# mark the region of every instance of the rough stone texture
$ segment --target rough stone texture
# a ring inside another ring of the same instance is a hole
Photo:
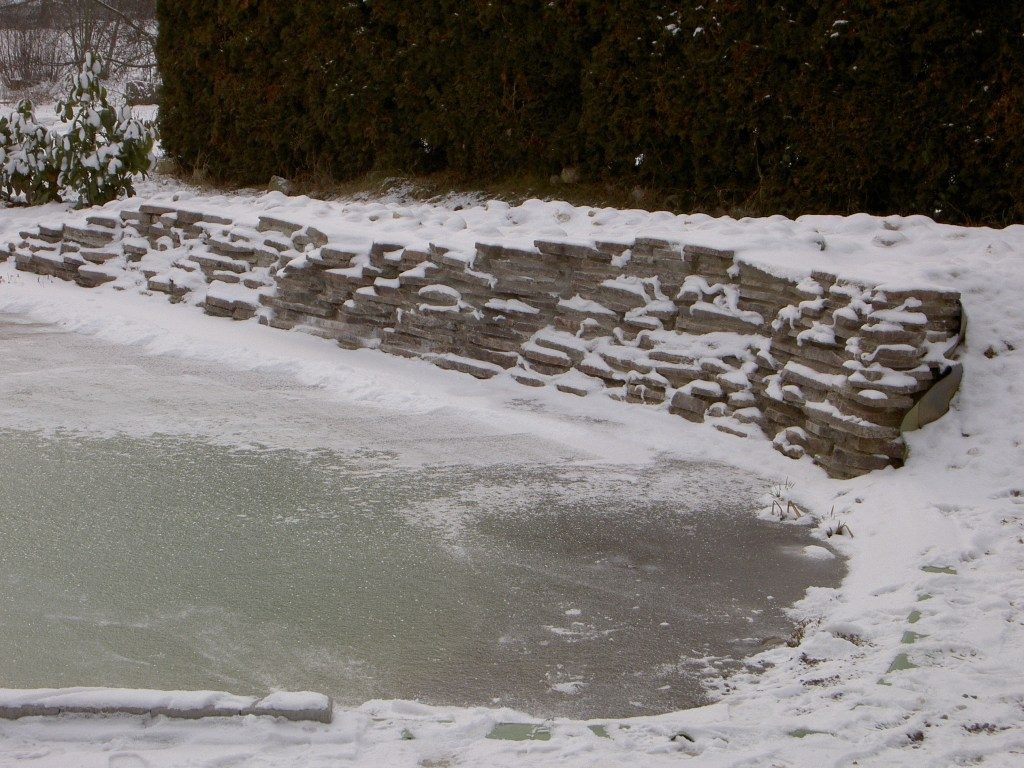
[[[600,392],[631,403],[653,405],[693,421],[709,421],[721,431],[743,437],[759,426],[781,453],[794,458],[808,455],[835,477],[850,477],[888,466],[899,466],[907,456],[900,428],[919,400],[941,379],[960,371],[952,357],[960,341],[962,311],[958,292],[936,290],[883,290],[815,272],[798,281],[777,276],[729,251],[653,238],[586,244],[539,239],[532,249],[480,242],[472,253],[380,241],[363,250],[334,243],[317,228],[262,215],[254,229],[199,211],[145,204],[116,216],[90,216],[84,224],[38,227],[9,248],[19,269],[94,286],[141,269],[149,289],[201,305],[208,314],[242,320],[258,315],[260,323],[334,339],[344,348],[373,347],[486,379],[503,373],[527,386],[551,386],[578,397]],[[170,270],[146,267],[150,253],[173,251]]]

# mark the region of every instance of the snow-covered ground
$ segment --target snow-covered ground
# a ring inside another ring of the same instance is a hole
[[[908,437],[912,453],[906,466],[847,481],[830,480],[808,460],[792,461],[775,452],[767,439],[740,440],[649,408],[525,389],[505,380],[481,381],[370,351],[346,352],[321,339],[203,316],[197,308],[167,305],[165,298],[103,288],[90,291],[14,271],[12,262],[0,266],[0,309],[156,352],[219,361],[226,366],[288,373],[349,403],[422,412],[439,407],[613,458],[654,462],[663,457],[722,461],[791,483],[777,490],[814,514],[821,536],[845,523],[850,533],[829,540],[849,557],[850,572],[838,590],[812,589],[795,610],[804,625],[799,644],[771,649],[757,658],[763,671],[722,681],[719,701],[703,708],[608,723],[605,735],[577,722],[554,722],[549,740],[515,741],[485,738],[497,722],[530,721],[530,716],[505,710],[432,708],[409,702],[377,701],[337,712],[332,726],[305,725],[252,718],[188,723],[130,718],[59,718],[0,723],[0,764],[55,766],[227,765],[354,766],[654,766],[687,763],[704,766],[1016,766],[1024,763],[1024,268],[1024,226],[997,230],[938,226],[926,218],[813,217],[743,221],[575,208],[558,202],[452,208],[372,202],[350,204],[245,195],[193,202],[251,217],[257,209],[362,239],[385,234],[423,240],[521,239],[665,234],[727,248],[794,274],[812,268],[900,285],[939,285],[961,290],[969,321],[963,387],[947,417]],[[0,239],[15,238],[18,228],[66,214],[61,206],[0,211]],[[167,181],[144,186],[145,194],[175,194]]]

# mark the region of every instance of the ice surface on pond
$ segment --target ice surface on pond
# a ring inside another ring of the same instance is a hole
[[[621,716],[677,709],[703,701],[701,678],[790,634],[783,610],[811,584],[835,585],[841,566],[803,553],[811,537],[755,519],[748,510],[765,487],[763,480],[713,464],[612,465],[534,437],[498,435],[445,410],[390,418],[386,413],[346,407],[282,376],[221,371],[217,366],[143,354],[37,325],[0,323],[5,362],[0,378],[0,589],[4,596],[0,677],[7,686],[111,685],[162,688],[217,688],[252,694],[274,688],[322,690],[347,705],[373,698],[416,698],[435,704],[502,704],[544,715]]]

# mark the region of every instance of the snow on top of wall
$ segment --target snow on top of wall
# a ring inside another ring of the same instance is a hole
[[[976,268],[980,259],[995,266],[1010,251],[1024,247],[1024,225],[1013,225],[1002,230],[939,224],[927,216],[807,215],[794,219],[778,216],[738,219],[705,215],[584,207],[558,201],[529,200],[517,206],[493,200],[455,210],[440,204],[378,201],[321,201],[302,196],[289,197],[277,192],[199,196],[189,191],[154,191],[149,183],[141,188],[148,202],[198,209],[232,218],[240,225],[255,226],[261,214],[318,228],[335,244],[340,241],[365,250],[373,240],[424,249],[430,243],[459,252],[472,252],[478,241],[531,250],[536,240],[554,240],[579,244],[602,242],[631,243],[636,237],[652,237],[683,244],[735,251],[741,261],[761,266],[776,275],[800,280],[815,270],[888,288],[953,288],[967,257]],[[112,208],[138,206],[139,198],[111,204]]]

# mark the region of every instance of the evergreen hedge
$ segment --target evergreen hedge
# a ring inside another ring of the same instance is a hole
[[[164,84],[160,122],[164,149],[186,169],[204,167],[219,181],[250,184],[311,171],[344,180],[374,168],[411,173],[447,170],[478,184],[529,174],[546,177],[572,165],[590,180],[658,190],[677,207],[743,208],[763,213],[841,212],[924,213],[949,221],[1001,223],[1024,220],[1024,4],[993,0],[808,0],[799,3],[716,0],[683,4],[652,0],[228,0],[160,0],[158,56]]]

